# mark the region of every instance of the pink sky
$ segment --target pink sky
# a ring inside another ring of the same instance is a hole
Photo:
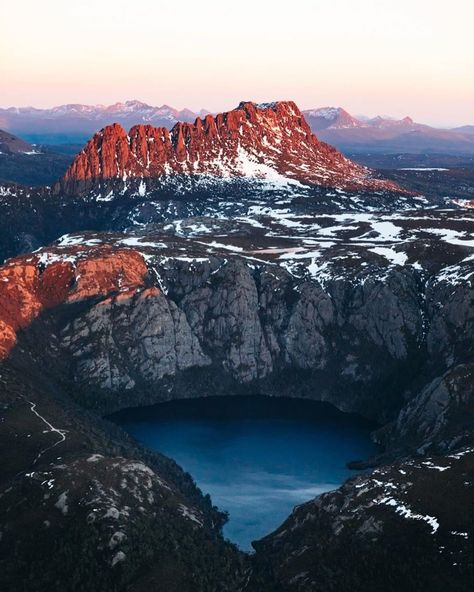
[[[0,37],[0,105],[47,107],[63,103],[111,103],[135,98],[156,105],[167,103],[178,108],[225,110],[235,107],[240,100],[266,101],[292,98],[302,107],[341,106],[355,114],[404,116],[408,114],[418,121],[449,126],[474,122],[474,3],[470,0],[334,0],[293,0],[287,3],[250,0],[228,3],[211,0],[160,3],[155,0],[83,0],[76,2],[61,0],[18,0],[0,6],[2,33]]]

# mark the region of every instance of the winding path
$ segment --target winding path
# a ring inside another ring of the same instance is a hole
[[[36,409],[37,404],[25,398],[25,400],[30,406],[30,410],[49,427],[49,432],[53,432],[57,433],[60,437],[60,439],[50,446],[40,451],[34,460],[32,464],[36,464],[41,457],[47,452],[66,440],[66,435],[67,431],[56,428],[39,413]]]

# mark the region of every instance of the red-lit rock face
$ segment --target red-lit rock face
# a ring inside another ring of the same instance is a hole
[[[119,298],[132,295],[143,285],[147,269],[143,257],[133,250],[114,250],[104,246],[81,259],[81,250],[71,248],[70,254],[44,264],[40,255],[31,255],[15,258],[0,268],[0,359],[6,357],[16,342],[16,332],[25,328],[45,310],[61,304],[98,296],[106,297],[117,294]]]
[[[202,119],[198,118],[194,124],[178,123],[171,131],[146,125],[133,126],[128,135],[120,125],[114,124],[105,128],[91,139],[69,168],[60,184],[61,189],[71,194],[86,190],[97,181],[118,178],[157,178],[167,175],[207,175],[217,177],[251,177],[277,179],[282,177],[306,184],[351,189],[378,189],[401,190],[395,183],[372,179],[368,170],[347,159],[334,148],[316,138],[296,105],[289,101],[255,106],[252,102],[241,103],[235,110],[215,116],[209,115]]]

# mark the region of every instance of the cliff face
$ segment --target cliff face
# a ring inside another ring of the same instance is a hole
[[[129,405],[181,397],[250,392],[303,397],[330,402],[344,411],[361,413],[387,424],[377,437],[398,454],[416,450],[446,451],[470,439],[470,428],[461,429],[462,417],[470,409],[469,367],[473,354],[472,289],[470,281],[462,279],[471,273],[471,261],[460,251],[464,267],[436,264],[438,271],[420,271],[417,266],[398,266],[373,253],[378,247],[359,250],[358,262],[337,254],[354,247],[330,242],[325,258],[316,263],[314,247],[256,248],[255,236],[247,247],[163,234],[131,237],[100,235],[65,237],[63,244],[12,260],[0,270],[1,307],[1,353],[5,359],[19,339],[23,350],[33,350],[70,383],[77,401],[110,411]],[[434,266],[424,245],[426,267]],[[366,217],[360,230],[367,234]]]
[[[174,396],[199,395],[205,379],[213,393],[251,388],[271,393],[276,379],[281,384],[279,394],[309,394],[316,399],[325,399],[348,411],[363,411],[377,417],[390,407],[387,393],[383,400],[374,396],[374,388],[378,381],[382,383],[400,367],[409,365],[411,359],[417,356],[422,336],[423,321],[416,290],[416,278],[408,273],[394,271],[383,283],[369,281],[349,296],[350,280],[341,280],[326,290],[316,283],[309,282],[298,285],[287,271],[276,272],[267,266],[256,271],[240,260],[215,259],[192,264],[179,261],[151,268],[162,280],[165,291],[146,298],[142,295],[129,299],[112,299],[94,306],[75,318],[62,329],[60,339],[62,354],[71,360],[76,383],[84,392],[104,389],[112,393],[103,400],[110,403],[127,388],[147,392],[163,379],[178,381],[181,370],[192,367],[195,372],[188,385],[174,388]],[[201,367],[206,369],[200,380],[196,373]],[[306,375],[304,379],[298,378],[299,371]]]
[[[333,254],[337,246],[329,246],[326,263],[319,261],[312,245],[308,262],[301,258],[303,247],[271,247],[243,233],[218,240],[186,237],[160,232],[143,236],[90,234],[64,237],[61,243],[13,260],[0,269],[2,339],[0,385],[4,407],[0,438],[5,444],[2,511],[7,518],[0,546],[7,568],[0,577],[6,588],[22,580],[19,566],[27,559],[40,592],[49,581],[68,581],[71,590],[125,589],[138,591],[157,585],[172,591],[341,591],[409,588],[414,579],[437,592],[452,584],[462,591],[474,572],[469,558],[472,532],[465,518],[472,503],[472,425],[472,370],[474,326],[471,321],[472,263],[463,246],[458,253],[442,253],[448,261],[435,260],[425,241],[411,247],[424,265],[392,265],[369,249],[359,250],[359,261]],[[120,432],[112,432],[83,406],[104,412],[180,397],[201,396],[207,392],[224,396],[242,392],[310,398],[373,417],[384,423],[376,437],[386,445],[384,460],[405,459],[349,481],[342,488],[297,507],[278,531],[255,543],[256,556],[246,559],[219,537],[220,516],[171,461],[136,448]],[[26,517],[18,498],[28,499],[36,514]],[[75,559],[79,546],[89,558],[87,564]],[[196,232],[196,221],[186,229],[178,225],[181,234]],[[371,556],[371,571],[366,569],[366,556]],[[148,549],[146,554],[133,553],[135,548]],[[332,239],[336,232],[326,219]],[[367,233],[367,217],[361,227]]]
[[[130,298],[108,300],[86,310],[63,327],[60,334],[61,354],[71,361],[71,370],[79,393],[98,393],[106,409],[131,404],[136,399],[153,401],[176,397],[251,391],[263,393],[307,397],[331,402],[342,410],[361,413],[384,422],[402,411],[386,442],[394,448],[448,450],[471,436],[459,429],[463,414],[472,404],[469,378],[464,373],[447,393],[441,387],[451,379],[441,375],[473,354],[472,345],[459,356],[444,361],[438,346],[442,339],[438,324],[443,301],[439,292],[430,294],[436,314],[425,316],[424,297],[416,272],[407,270],[393,270],[381,280],[351,276],[343,277],[324,287],[315,282],[296,282],[290,274],[267,267],[256,270],[242,262],[217,258],[211,261],[192,264],[177,261],[151,267],[167,293],[141,294]],[[453,342],[468,329],[455,327],[458,319],[449,328]],[[470,302],[471,288],[463,291],[463,302]],[[404,407],[403,397],[408,391],[414,398]],[[430,385],[434,378],[442,382],[442,386]],[[473,330],[467,330],[467,339],[473,339]],[[155,388],[159,383],[164,387],[159,394]]]
[[[66,302],[72,302],[94,297],[102,297],[120,293],[121,297],[128,297],[143,283],[147,268],[141,255],[127,250],[111,250],[107,248],[98,250],[94,253],[88,252],[84,258],[83,249],[70,249],[68,255],[61,257],[34,255],[12,259],[0,269],[0,358],[6,358],[16,341],[16,332],[27,327],[44,311]]]
[[[265,179],[278,185],[289,182],[320,186],[362,190],[379,190],[402,191],[395,183],[373,179],[369,170],[350,161],[334,148],[318,140],[311,131],[302,114],[292,101],[260,105],[249,102],[242,103],[235,110],[215,116],[208,115],[203,119],[197,118],[195,123],[177,123],[171,130],[144,125],[133,126],[128,134],[119,124],[108,126],[93,137],[74,161],[56,189],[72,195],[103,186],[113,180],[124,182],[128,179],[143,179],[143,192],[153,184],[152,180],[180,175],[202,177],[227,178],[239,177]]]
[[[6,568],[0,572],[0,584],[6,589],[23,582],[26,562],[40,592],[52,581],[66,582],[70,590],[143,590],[155,587],[178,592],[308,590],[378,590],[388,573],[387,591],[417,581],[422,589],[444,590],[452,582],[460,591],[474,571],[469,555],[472,532],[465,518],[472,504],[472,453],[464,448],[472,445],[473,265],[469,216],[430,212],[426,215],[326,214],[291,211],[274,204],[274,208],[257,206],[246,218],[191,218],[133,233],[85,233],[65,236],[55,244],[9,261],[0,268],[0,391],[2,399],[0,430],[5,470],[1,477],[0,511],[6,517],[0,547]],[[310,398],[376,418],[383,424],[375,436],[386,445],[383,461],[393,463],[297,508],[280,529],[257,544],[254,559],[245,558],[220,538],[219,529],[223,519],[172,461],[135,447],[124,434],[107,426],[91,410],[103,412],[181,397],[237,394],[242,392]],[[372,571],[365,569],[367,556],[373,557]],[[88,561],[76,561],[80,551]]]

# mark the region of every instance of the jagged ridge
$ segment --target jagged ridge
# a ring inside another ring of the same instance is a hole
[[[178,122],[171,130],[145,125],[135,125],[128,134],[118,123],[105,127],[90,140],[55,188],[70,194],[80,194],[106,180],[134,178],[150,179],[173,175],[206,175],[219,178],[238,177],[262,178],[278,183],[292,181],[311,185],[346,188],[401,191],[394,182],[373,179],[369,170],[350,161],[334,148],[316,138],[297,106],[292,100],[260,105],[250,102],[243,102],[234,110],[214,116],[208,115],[203,119],[197,118],[194,124]]]

